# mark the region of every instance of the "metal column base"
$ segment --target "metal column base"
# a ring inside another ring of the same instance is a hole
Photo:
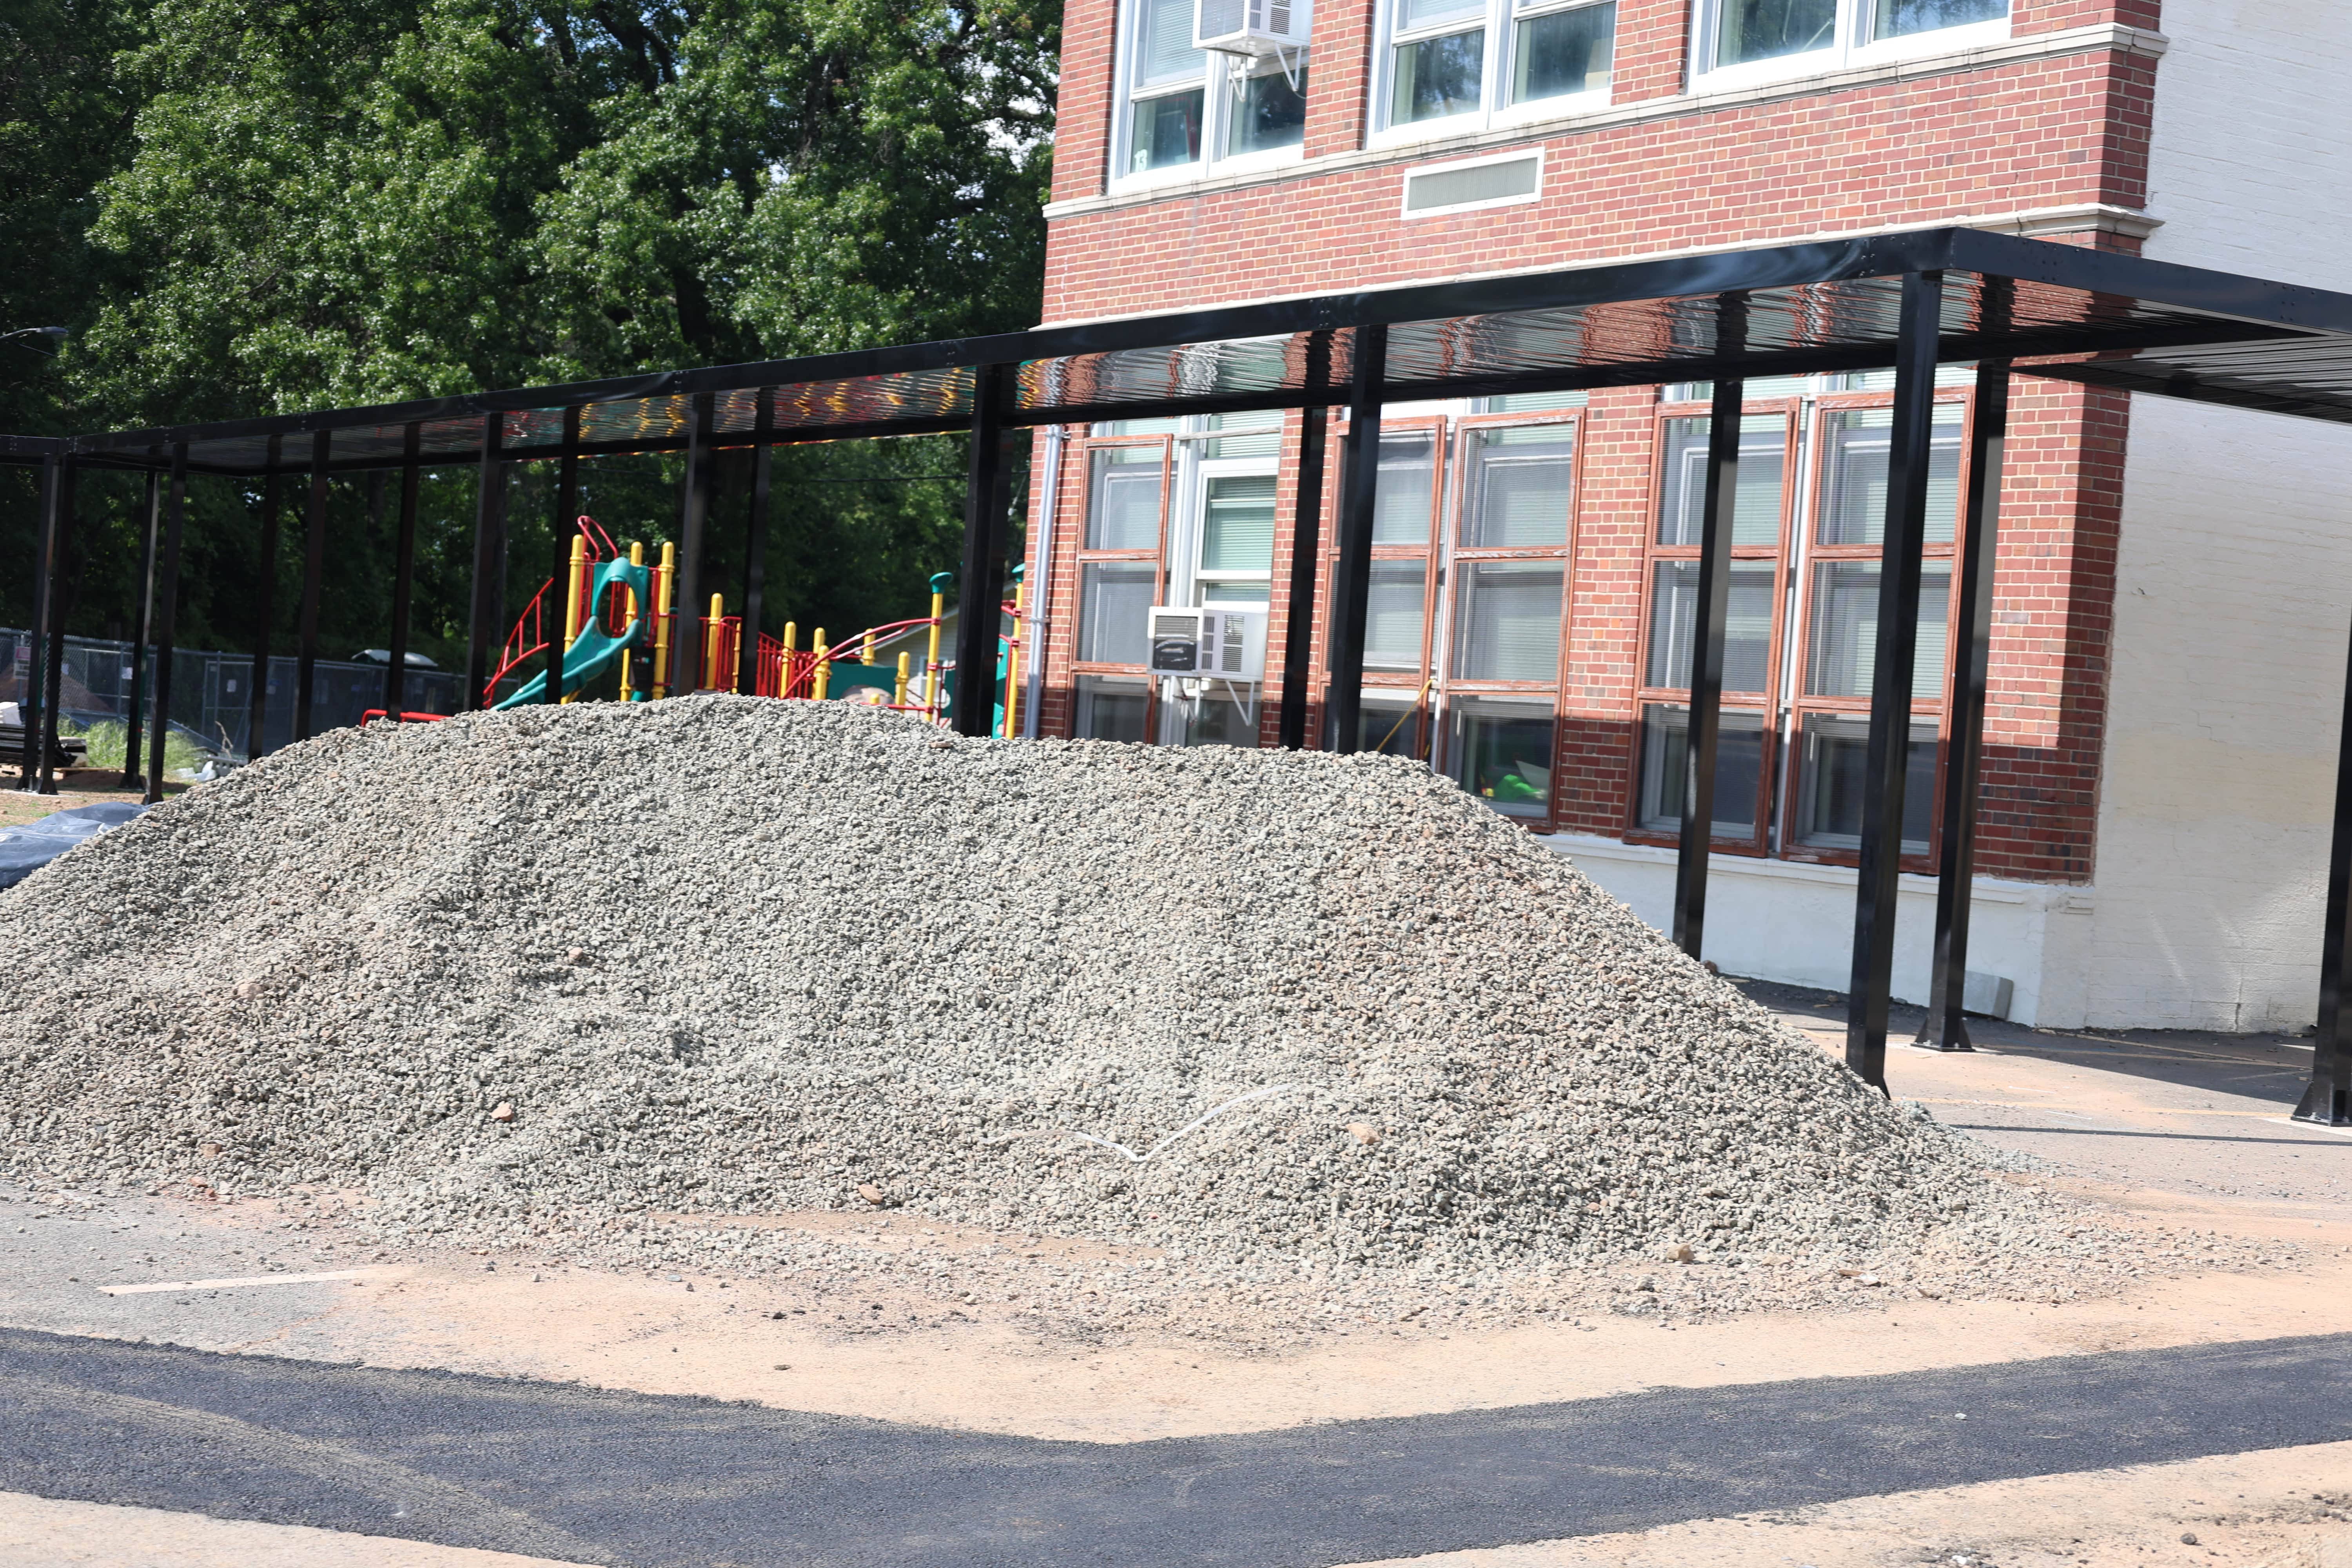
[[[2344,1089],[2315,1083],[2307,1087],[2302,1099],[2293,1114],[2292,1120],[2328,1126],[2352,1126],[2352,1096]]]
[[[1923,1026],[1914,1043],[1916,1047],[1932,1049],[1948,1053],[1973,1052],[1975,1048],[1970,1039],[1963,1018],[1956,1015],[1950,1019],[1948,1027],[1940,1031],[1932,1014]]]

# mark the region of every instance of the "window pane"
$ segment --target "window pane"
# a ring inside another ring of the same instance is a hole
[[[1267,606],[1270,602],[1269,581],[1264,578],[1251,580],[1201,579],[1196,584],[1196,602],[1204,605],[1232,606],[1244,608]]]
[[[1395,72],[1391,116],[1392,122],[1404,123],[1475,110],[1479,107],[1483,66],[1484,29],[1475,29],[1399,47],[1395,51]]]
[[[1547,412],[1587,406],[1589,395],[1580,389],[1562,392],[1512,394],[1497,395],[1477,400],[1476,410],[1481,413],[1496,414]]]
[[[1838,410],[1830,416],[1825,458],[1826,479],[1819,541],[1825,545],[1883,543],[1887,497],[1892,409]],[[1929,463],[1927,539],[1933,543],[1953,542],[1958,510],[1962,411],[1958,404],[1937,404]]]
[[[1546,547],[1567,543],[1572,491],[1574,446],[1572,426],[1529,426],[1473,431],[1470,479],[1461,542],[1470,548]]]
[[[1807,695],[1866,697],[1872,695],[1880,567],[1878,562],[1817,562],[1814,570],[1807,679]],[[1914,701],[1940,701],[1948,627],[1950,563],[1926,563],[1921,580],[1919,622],[1914,664]]]
[[[1425,717],[1425,706],[1407,706],[1392,701],[1374,701],[1369,692],[1360,710],[1359,751],[1412,759],[1423,756],[1425,749],[1423,742]]]
[[[1466,699],[1454,706],[1450,754],[1453,775],[1459,784],[1507,816],[1538,817],[1546,815],[1550,794],[1555,721],[1549,708]]]
[[[1140,87],[1202,76],[1205,68],[1205,53],[1192,47],[1194,16],[1198,0],[1137,0],[1141,6],[1139,52],[1134,80]]]
[[[1461,565],[1454,677],[1469,680],[1556,681],[1560,653],[1563,569],[1556,563],[1479,563]]]
[[[1143,665],[1148,662],[1148,616],[1156,597],[1160,568],[1149,563],[1095,563],[1082,567],[1080,621],[1077,658],[1082,662]]]
[[[1229,152],[1235,155],[1301,144],[1306,113],[1307,72],[1301,68],[1296,89],[1280,70],[1245,78],[1234,94],[1229,132]]]
[[[1855,849],[1860,847],[1864,802],[1868,795],[1867,762],[1868,719],[1865,715],[1806,714],[1801,745],[1797,835],[1799,842],[1817,847]],[[1933,721],[1913,721],[1906,758],[1902,847],[1906,853],[1926,854],[1933,815],[1937,730]]]
[[[1275,476],[1222,476],[1206,479],[1201,565],[1202,572],[1266,572],[1271,570],[1275,521]]]
[[[1094,450],[1090,458],[1091,475],[1086,537],[1086,548],[1099,550],[1156,550],[1159,546],[1162,463],[1160,450],[1151,447],[1116,447]]]
[[[1743,417],[1732,539],[1735,545],[1769,546],[1779,542],[1786,453],[1786,416],[1769,415]],[[1702,542],[1706,453],[1711,419],[1684,418],[1666,422],[1659,542],[1664,545],[1696,546]]]
[[[1485,10],[1485,0],[1399,0],[1396,26],[1399,31],[1409,31],[1441,23],[1452,18],[1480,14]]]
[[[1519,21],[1517,26],[1512,102],[1520,102],[1601,89],[1608,83],[1615,24],[1615,5],[1610,4],[1556,13]]]
[[[1420,670],[1422,667],[1427,566],[1423,561],[1374,561],[1370,565],[1368,616],[1364,659],[1367,668]]]
[[[1374,544],[1425,545],[1429,542],[1434,470],[1434,437],[1423,433],[1382,437],[1373,531]]]
[[[1834,44],[1838,0],[1723,0],[1716,65],[1726,66],[1828,47]]]
[[[1196,89],[1139,100],[1135,104],[1130,173],[1137,173],[1198,162],[1204,89]]]
[[[1775,568],[1770,562],[1734,562],[1728,588],[1723,691],[1736,693],[1764,694],[1769,669]],[[1698,562],[1670,561],[1654,563],[1646,684],[1654,688],[1688,689],[1696,619]]]
[[[1720,710],[1713,819],[1713,836],[1752,840],[1763,773],[1764,715],[1751,710]],[[1679,706],[1650,705],[1643,710],[1640,825],[1654,830],[1678,831],[1687,784],[1689,710]]]
[[[2009,15],[2009,0],[1875,0],[1873,37],[1881,38],[1904,36],[1966,24],[2001,19]]]
[[[1248,698],[1239,687],[1212,684],[1192,703],[1186,719],[1183,742],[1186,746],[1222,745],[1255,749],[1260,744],[1258,724],[1247,705]]]
[[[1148,689],[1143,684],[1120,682],[1083,676],[1077,679],[1076,738],[1138,742],[1145,741]]]

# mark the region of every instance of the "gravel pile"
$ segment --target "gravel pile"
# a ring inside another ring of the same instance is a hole
[[[358,1191],[378,1235],[452,1244],[519,1243],[634,1261],[721,1257],[730,1269],[899,1270],[952,1299],[1022,1298],[1022,1266],[1131,1305],[1216,1281],[1298,1285],[1396,1317],[1436,1289],[1524,1307],[1643,1294],[1640,1270],[1712,1261],[1716,1303],[1789,1300],[1800,1282],[1902,1281],[1929,1293],[2041,1293],[2058,1279],[2123,1271],[2113,1237],[1987,1163],[1965,1140],[1884,1099],[1663,941],[1556,855],[1425,769],[1386,757],[958,740],[904,718],[845,706],[704,697],[627,707],[599,703],[333,733],[274,755],[89,844],[0,898],[15,951],[0,979],[0,1131],[14,1179],[121,1187],[190,1182],[222,1195]],[[897,1237],[1036,1236],[1108,1246],[1026,1259],[1016,1247],[876,1247],[887,1226]],[[839,1210],[828,1229],[730,1228],[714,1219]]]

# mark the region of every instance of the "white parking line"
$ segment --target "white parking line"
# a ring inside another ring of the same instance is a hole
[[[328,1272],[144,1283],[97,1287],[101,1293],[119,1296],[131,1294],[283,1285],[378,1278],[357,1269]]]
[[[2319,1132],[2340,1137],[2352,1137],[2352,1129],[2337,1128],[2307,1121],[2301,1121],[2281,1117],[2266,1117],[2264,1121],[2279,1125],[2291,1127],[2305,1131]]]

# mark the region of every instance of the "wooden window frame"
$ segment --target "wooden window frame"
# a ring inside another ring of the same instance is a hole
[[[1788,616],[1791,613],[1792,538],[1806,479],[1802,470],[1804,400],[1791,395],[1743,401],[1742,417],[1777,415],[1784,418],[1780,515],[1775,541],[1770,546],[1733,545],[1734,561],[1770,560],[1774,565],[1769,637],[1764,693],[1724,693],[1722,711],[1757,712],[1762,719],[1761,763],[1753,815],[1755,828],[1747,839],[1712,833],[1711,852],[1769,858],[1780,735],[1776,721],[1780,706]],[[1679,832],[1645,826],[1641,818],[1647,710],[1654,706],[1691,707],[1690,689],[1654,686],[1649,681],[1658,563],[1698,560],[1701,545],[1662,545],[1669,426],[1677,421],[1711,418],[1712,403],[1661,402],[1653,411],[1652,447],[1635,656],[1636,689],[1631,737],[1624,837],[1630,843],[1679,845]]]
[[[1150,679],[1148,663],[1127,664],[1086,660],[1079,657],[1087,637],[1085,595],[1088,565],[1102,563],[1150,563],[1156,572],[1154,601],[1164,595],[1169,575],[1166,561],[1174,465],[1174,436],[1089,437],[1074,443],[1080,470],[1081,500],[1072,579],[1073,602],[1070,674],[1074,694],[1078,676],[1139,678],[1146,681],[1146,735],[1155,733],[1158,716],[1158,682]],[[1095,495],[1092,482],[1097,452],[1115,448],[1153,448],[1159,452],[1160,469],[1157,541],[1150,550],[1107,550],[1089,547]],[[1074,731],[1076,723],[1075,705],[1071,718]]]

